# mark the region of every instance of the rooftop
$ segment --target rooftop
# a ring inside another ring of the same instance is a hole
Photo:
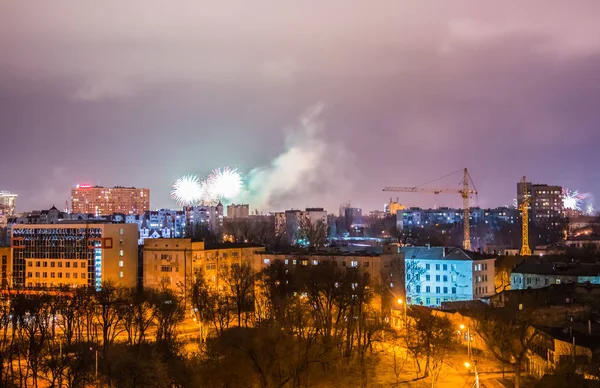
[[[383,255],[380,253],[360,251],[352,253],[348,252],[325,252],[321,251],[315,252],[302,251],[278,252],[271,251],[267,252],[261,252],[261,254],[268,255],[277,255],[300,256],[307,256],[330,257],[379,257]]]
[[[422,246],[420,247],[402,247],[400,251],[404,252],[407,259],[430,260],[477,260],[494,259],[496,256],[491,255],[468,251],[455,247],[434,247]]]
[[[259,244],[247,243],[231,243],[227,242],[225,243],[208,243],[204,245],[205,250],[229,249],[244,248],[263,248],[264,246]]]
[[[600,276],[600,264],[596,263],[574,263],[556,262],[552,263],[546,262],[523,262],[513,269],[512,273],[525,274],[551,275],[574,276]]]

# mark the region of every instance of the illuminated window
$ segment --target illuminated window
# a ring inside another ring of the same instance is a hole
[[[122,250],[120,250],[119,254],[120,256],[124,256],[124,251]]]
[[[268,265],[269,263],[270,265],[270,259],[266,259],[266,257],[263,261],[263,263]]]
[[[124,277],[124,275],[123,271],[120,271],[119,273],[119,277],[122,278]]]
[[[124,266],[124,262],[122,261],[123,260],[119,261],[119,267],[123,267]]]

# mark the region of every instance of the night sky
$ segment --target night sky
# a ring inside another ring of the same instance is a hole
[[[244,199],[266,211],[322,205],[334,213],[346,201],[366,210],[381,208],[390,196],[380,190],[387,185],[416,185],[467,166],[479,191],[478,204],[483,207],[511,204],[516,195],[516,183],[524,174],[535,182],[556,184],[600,195],[599,165],[600,161],[600,1],[405,1],[216,1],[72,1],[5,1],[0,3],[0,121],[2,153],[0,189],[19,193],[18,211],[64,206],[72,187],[78,183],[150,187],[152,207],[176,207],[169,197],[170,186],[178,176],[189,173],[204,174],[227,164],[249,174],[251,192]],[[461,205],[460,196],[402,195],[400,201],[410,206]],[[460,176],[439,182],[443,186],[457,187]]]

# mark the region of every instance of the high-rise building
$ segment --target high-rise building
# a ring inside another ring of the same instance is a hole
[[[295,244],[299,238],[298,233],[301,228],[308,226],[315,227],[321,222],[327,233],[327,212],[322,208],[307,208],[304,211],[300,210],[285,210],[285,222],[288,239],[290,243]]]
[[[530,222],[533,223],[535,235],[529,235],[535,244],[545,245],[557,242],[563,235],[564,221],[564,210],[561,186],[542,184],[533,184],[530,182],[517,182],[517,202],[520,207],[526,198],[530,198],[529,211]]]
[[[232,204],[227,206],[227,218],[231,219],[244,218],[248,218],[249,216],[249,205],[247,204]]]
[[[363,224],[362,213],[362,209],[353,207],[349,207],[345,209],[345,215],[346,230],[350,231],[353,227],[358,226],[362,226]]]
[[[186,224],[193,229],[198,228],[206,229],[217,233],[223,225],[223,206],[220,202],[217,206],[189,206],[185,208]]]
[[[133,287],[137,286],[138,256],[138,227],[132,224],[92,223],[86,221],[81,223],[59,224],[19,224],[11,226],[12,270],[9,285],[20,288],[87,287],[100,287],[102,282],[109,281],[125,287]]]
[[[15,214],[15,204],[17,196],[16,194],[13,194],[7,191],[0,191],[0,227],[4,227],[7,225],[7,221],[9,217],[13,217]]]
[[[15,214],[15,209],[17,194],[14,194],[7,191],[0,191],[0,206],[4,208],[6,211],[6,215],[9,216],[14,216]]]
[[[101,215],[110,215],[115,213],[132,214],[143,214],[150,209],[150,194],[149,189],[130,187],[119,187],[107,188],[100,186],[92,186],[88,184],[81,184],[71,190],[72,213],[79,213]]]

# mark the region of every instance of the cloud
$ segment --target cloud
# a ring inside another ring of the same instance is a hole
[[[294,76],[298,70],[298,66],[296,62],[288,57],[283,59],[275,60],[264,63],[261,70],[263,77],[271,81],[279,82],[291,80]]]
[[[78,89],[72,94],[71,99],[75,101],[90,102],[111,99],[117,99],[132,96],[134,92],[133,88],[129,85],[127,83],[108,78],[105,78],[100,80],[89,82]]]
[[[266,210],[296,206],[300,205],[298,201],[304,201],[305,206],[319,206],[329,196],[337,198],[340,190],[344,190],[349,181],[345,173],[348,167],[352,165],[352,157],[341,144],[327,141],[324,136],[324,123],[320,120],[325,104],[319,103],[310,107],[299,119],[296,127],[291,129],[286,139],[285,151],[273,159],[270,165],[256,168],[250,171],[247,177],[247,191],[244,199],[257,209]]]

